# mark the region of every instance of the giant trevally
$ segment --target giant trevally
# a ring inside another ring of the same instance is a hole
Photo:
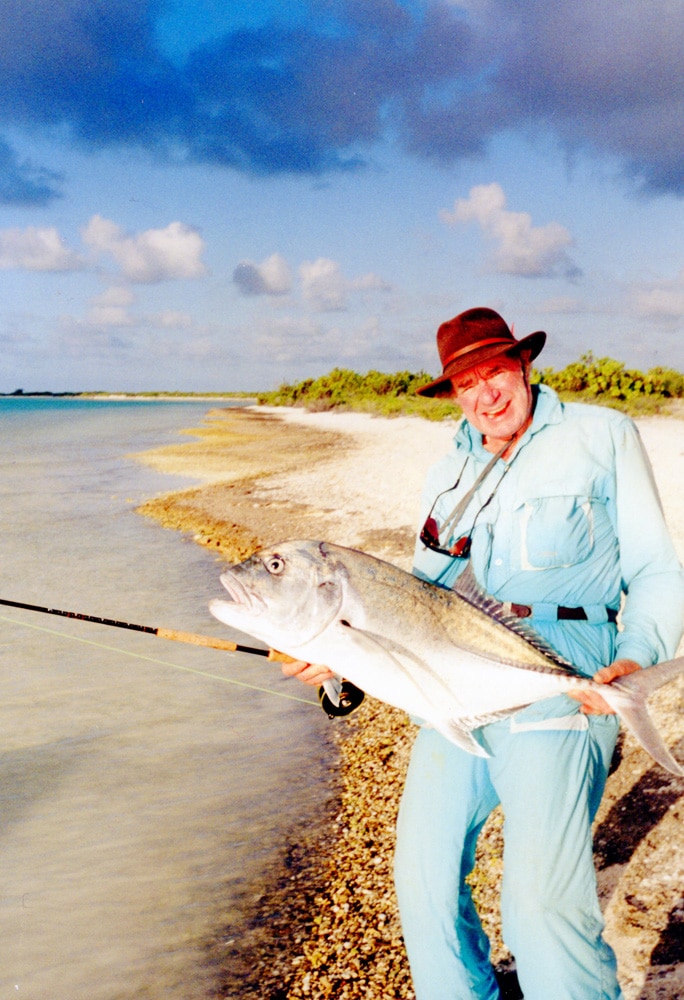
[[[644,669],[604,685],[580,675],[526,624],[505,613],[501,605],[480,592],[472,579],[456,591],[439,588],[366,553],[325,542],[308,540],[284,542],[254,554],[251,558],[226,570],[220,577],[231,599],[213,599],[209,609],[220,620],[295,658],[325,665],[372,696],[424,720],[450,740],[474,754],[487,756],[472,731],[485,724],[505,717],[533,703],[576,688],[596,688],[651,756],[672,773],[684,776],[684,770],[668,750],[649,715],[645,699],[654,690],[684,671],[684,656]]]

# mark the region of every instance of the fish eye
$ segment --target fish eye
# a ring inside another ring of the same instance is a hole
[[[285,570],[285,560],[280,555],[274,554],[266,559],[264,563],[269,573],[273,575],[279,575]]]

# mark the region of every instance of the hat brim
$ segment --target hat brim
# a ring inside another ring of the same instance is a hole
[[[423,396],[434,397],[444,397],[453,395],[451,379],[466,370],[489,360],[501,354],[518,354],[523,350],[528,350],[532,361],[538,356],[543,348],[546,340],[546,333],[542,331],[537,331],[520,340],[486,347],[476,348],[472,351],[464,354],[448,364],[439,378],[417,389],[416,393]]]

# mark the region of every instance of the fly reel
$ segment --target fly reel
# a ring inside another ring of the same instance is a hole
[[[363,701],[365,696],[362,690],[349,681],[343,680],[340,684],[338,691],[331,692],[329,688],[330,682],[319,688],[318,695],[322,707],[330,719],[347,716],[357,709]],[[336,705],[331,694],[335,693],[339,702]]]

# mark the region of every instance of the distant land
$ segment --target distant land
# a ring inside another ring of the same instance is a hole
[[[73,397],[80,396],[82,393],[72,392],[26,392],[22,389],[18,389],[11,393],[0,393],[0,396],[5,397],[42,397],[46,396],[51,397]]]
[[[103,391],[64,391],[60,392],[48,391],[26,391],[22,389],[17,389],[10,393],[0,392],[0,398],[59,398],[122,399],[149,398],[188,399],[255,399],[259,393],[235,392],[201,392],[167,391],[115,392]]]

